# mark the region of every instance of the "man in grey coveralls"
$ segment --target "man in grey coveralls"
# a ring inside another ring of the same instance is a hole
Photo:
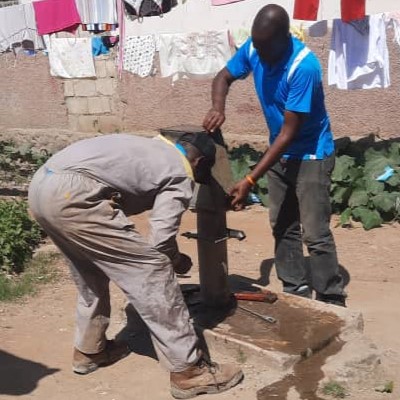
[[[191,266],[190,258],[179,252],[176,240],[182,214],[187,209],[193,192],[194,180],[203,183],[211,177],[211,168],[215,161],[215,144],[206,133],[183,134],[176,145],[161,136],[153,139],[127,135],[108,135],[80,141],[55,154],[34,176],[29,191],[29,206],[34,217],[70,262],[72,274],[79,292],[77,311],[77,325],[73,364],[74,373],[87,374],[102,366],[115,362],[128,354],[127,344],[105,339],[110,316],[109,281],[113,281],[123,292],[149,328],[157,353],[171,373],[171,392],[175,398],[189,398],[202,393],[218,393],[235,385],[243,377],[240,369],[230,365],[218,365],[205,360],[198,346],[198,340],[173,269],[186,270]],[[127,216],[145,211],[152,210],[150,218],[150,235],[147,240],[141,236]]]

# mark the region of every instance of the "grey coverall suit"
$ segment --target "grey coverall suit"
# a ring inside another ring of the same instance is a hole
[[[189,318],[189,314],[172,267],[172,262],[179,254],[176,239],[182,214],[187,209],[192,196],[194,183],[191,169],[187,160],[173,144],[160,137],[153,139],[119,134],[103,136],[77,142],[56,154],[35,174],[29,189],[29,205],[34,217],[70,261],[72,274],[79,292],[77,310],[76,348],[84,353],[93,354],[103,350],[106,342],[106,330],[109,324],[110,308],[109,281],[113,281],[124,293],[149,328],[159,357],[170,371],[180,372],[197,361],[197,337]],[[150,218],[150,236],[147,240],[140,235],[126,215],[140,213],[146,210],[152,210]]]

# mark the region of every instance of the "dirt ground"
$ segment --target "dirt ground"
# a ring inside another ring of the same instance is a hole
[[[17,396],[23,399],[92,400],[170,400],[168,375],[151,356],[151,352],[141,351],[110,367],[102,369],[86,377],[74,375],[71,371],[71,358],[74,329],[74,312],[76,291],[62,262],[63,277],[57,284],[46,286],[35,298],[29,298],[18,304],[0,304],[0,399],[10,399]],[[370,390],[362,394],[353,394],[348,398],[356,400],[400,399],[400,366],[398,362],[400,351],[399,287],[400,281],[399,261],[400,257],[400,225],[387,226],[367,232],[360,228],[349,230],[335,227],[335,221],[332,222],[341,264],[348,283],[348,306],[362,311],[365,322],[365,332],[375,343],[382,353],[382,362],[388,370],[388,380],[395,379],[395,394],[380,394]],[[266,210],[260,207],[254,207],[243,212],[229,214],[229,228],[244,229],[248,238],[240,243],[234,240],[229,241],[230,274],[242,276],[264,285],[268,283],[268,273],[273,262],[273,243]],[[256,399],[256,391],[264,386],[252,372],[248,373],[243,383],[234,390],[218,396],[204,396],[203,399]],[[117,333],[123,326],[124,299],[119,290],[112,288],[113,315],[110,335]],[[191,255],[196,261],[196,243],[180,237],[181,250]],[[195,216],[188,212],[183,219],[182,231],[195,230]],[[273,268],[269,278],[271,288],[277,291],[281,289]],[[135,219],[139,230],[146,230],[146,222],[143,216]],[[195,266],[192,271],[192,279],[182,281],[197,281],[198,271]]]

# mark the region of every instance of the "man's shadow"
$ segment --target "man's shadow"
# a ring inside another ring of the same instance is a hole
[[[258,279],[254,279],[241,275],[235,274],[229,275],[228,279],[230,287],[234,291],[258,291],[259,289],[253,286],[254,284],[265,287],[270,284],[270,278],[272,270],[274,266],[274,259],[270,258],[262,261],[259,268],[260,273],[260,277]],[[339,265],[340,274],[342,275],[345,287],[350,283],[351,279],[350,273],[348,271],[343,265]],[[305,260],[305,265],[309,282],[311,282],[311,276],[310,257],[306,255]]]
[[[53,374],[59,371],[59,369],[49,368],[45,365],[32,361],[20,358],[4,351],[0,349],[0,395],[4,395],[19,396],[31,393],[36,389],[40,380],[45,377]]]

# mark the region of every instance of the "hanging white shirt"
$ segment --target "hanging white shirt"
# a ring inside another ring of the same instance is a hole
[[[32,41],[35,49],[40,49],[44,48],[42,38],[38,35],[33,5],[31,4],[17,5],[0,8],[0,52],[4,51],[11,47],[15,43],[20,43],[25,40]]]
[[[389,61],[389,56],[386,38],[386,28],[384,14],[377,14],[369,16],[369,33],[362,33],[351,24],[345,23],[340,20],[334,20],[333,26],[331,48],[329,56],[328,71],[328,85],[335,85],[340,89],[361,89],[384,88],[390,86]]]
[[[76,4],[83,24],[117,24],[118,22],[117,12],[116,5],[116,0],[76,0]]]
[[[175,34],[164,34],[160,35],[160,46],[159,50],[161,73],[163,77],[173,76],[174,81],[180,77],[202,77],[213,76],[223,68],[231,57],[231,51],[229,41],[228,33],[225,29],[224,31],[212,31],[195,33]]]
[[[65,78],[88,78],[96,76],[94,61],[92,53],[92,47],[91,38],[77,38],[73,37],[69,38],[58,38],[45,36],[45,40],[49,56],[50,70],[51,75],[53,76]]]

